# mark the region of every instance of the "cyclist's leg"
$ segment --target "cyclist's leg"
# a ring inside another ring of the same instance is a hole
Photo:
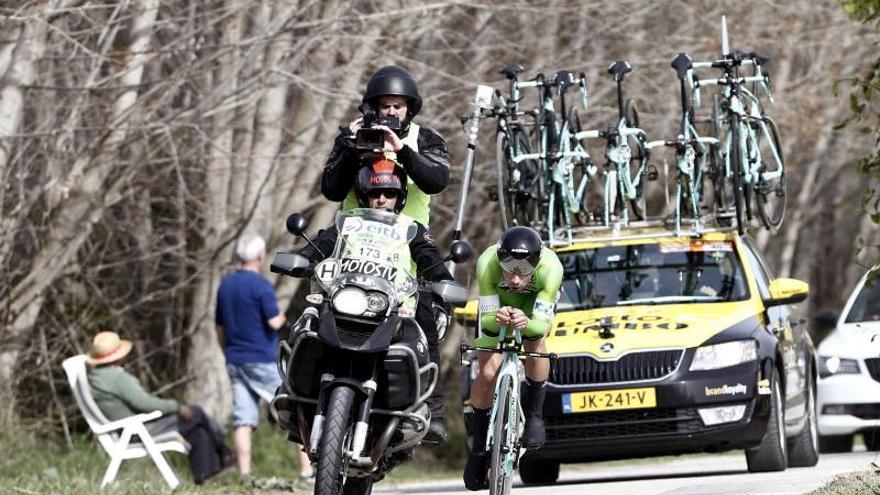
[[[523,408],[526,418],[525,426],[522,438],[522,442],[525,447],[531,449],[538,449],[545,443],[545,432],[543,418],[543,406],[545,394],[545,386],[549,375],[550,367],[549,359],[543,358],[537,358],[529,357],[525,361],[526,386],[523,390]],[[532,352],[546,352],[545,337],[537,339],[524,339],[523,344],[525,350]]]
[[[480,352],[478,356],[479,370],[471,386],[470,404],[473,410],[471,418],[472,443],[463,475],[463,480],[467,490],[480,490],[488,488],[488,473],[490,458],[486,445],[494,387],[495,376],[503,358],[500,354]],[[484,333],[474,342],[477,347],[495,347],[498,339]]]

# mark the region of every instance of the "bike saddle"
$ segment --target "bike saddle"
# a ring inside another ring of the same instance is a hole
[[[733,62],[733,63],[738,65],[740,63],[749,56],[744,52],[739,50],[735,50],[730,53],[726,54],[724,58]]]
[[[756,64],[761,65],[763,65],[769,61],[769,59],[756,53],[752,53],[752,56]]]
[[[499,72],[504,75],[507,79],[511,79],[511,80],[515,78],[517,74],[522,72],[525,70],[523,66],[519,64],[506,64]]]
[[[692,59],[685,53],[680,53],[672,60],[671,66],[676,70],[678,78],[683,80],[687,77],[687,73],[692,67]]]
[[[575,78],[573,72],[562,70],[564,71],[559,71],[552,76],[551,80],[553,85],[564,91],[566,88],[572,86],[575,82]]]
[[[609,74],[613,75],[615,81],[623,81],[624,75],[632,71],[632,67],[627,61],[623,60],[619,60],[610,65],[608,70]]]

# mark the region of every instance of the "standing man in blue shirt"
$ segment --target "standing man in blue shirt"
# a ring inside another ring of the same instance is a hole
[[[238,270],[224,278],[218,290],[217,300],[216,321],[219,342],[225,353],[227,368],[233,390],[233,420],[236,457],[240,474],[245,478],[250,477],[251,463],[251,433],[258,426],[260,398],[269,402],[282,382],[276,364],[279,341],[278,331],[286,321],[286,316],[279,310],[272,285],[262,274],[266,266],[266,242],[258,234],[241,237],[236,247],[236,254],[241,263]],[[307,455],[300,446],[296,445],[299,453],[301,479],[312,478],[311,465]]]

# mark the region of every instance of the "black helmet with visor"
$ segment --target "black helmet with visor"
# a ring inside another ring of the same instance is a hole
[[[540,261],[543,245],[539,234],[533,229],[523,226],[516,226],[507,230],[502,236],[496,252],[497,258],[504,272],[517,272],[523,275],[529,275],[533,273]]]

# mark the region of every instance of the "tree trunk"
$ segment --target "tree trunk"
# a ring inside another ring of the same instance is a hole
[[[109,122],[110,129],[95,159],[81,158],[73,166],[71,195],[62,208],[57,208],[47,233],[46,243],[32,258],[30,273],[14,286],[5,300],[0,300],[0,307],[10,307],[14,322],[11,329],[11,341],[18,342],[28,338],[40,312],[45,291],[58,277],[64,268],[73,258],[93,227],[102,217],[108,207],[121,199],[120,191],[128,175],[120,174],[109,186],[103,182],[115,164],[114,153],[124,137],[129,113],[137,98],[137,88],[140,84],[144,66],[148,57],[146,49],[150,42],[158,8],[158,0],[140,0],[136,5],[132,26],[132,41],[128,49],[129,56],[121,73],[120,81],[127,89],[114,102]],[[13,382],[1,378],[13,376],[19,348],[13,347],[0,351],[0,403],[9,408],[14,408]]]

